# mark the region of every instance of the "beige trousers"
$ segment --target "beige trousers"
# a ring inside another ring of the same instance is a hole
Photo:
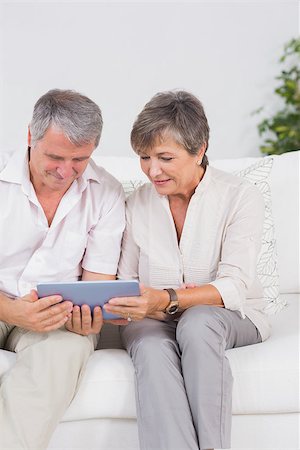
[[[0,321],[0,347],[10,351],[16,352],[16,364],[0,378],[0,450],[45,450],[53,432],[76,393],[88,359],[96,345],[96,336],[82,336],[69,332],[63,328],[47,333],[37,333],[10,326]]]

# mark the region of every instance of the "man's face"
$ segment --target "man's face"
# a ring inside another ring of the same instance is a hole
[[[64,193],[70,187],[74,180],[80,177],[85,170],[95,146],[93,142],[79,146],[74,145],[60,130],[50,127],[46,132],[43,138],[37,142],[31,150],[29,166],[31,180],[37,192],[44,190],[54,191]],[[28,145],[31,146],[31,136],[29,129],[28,138]]]

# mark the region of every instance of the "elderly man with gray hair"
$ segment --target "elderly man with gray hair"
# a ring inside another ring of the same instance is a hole
[[[100,108],[87,97],[71,90],[52,90],[43,95],[36,103],[28,132],[28,149],[24,152],[17,152],[9,159],[6,153],[0,156],[1,239],[0,245],[0,346],[16,353],[16,362],[12,369],[2,377],[0,385],[0,449],[45,449],[56,426],[72,399],[82,377],[89,355],[93,352],[103,321],[100,307],[95,307],[92,315],[89,307],[85,305],[80,308],[56,295],[38,299],[35,287],[39,281],[65,281],[114,279],[120,254],[120,244],[125,223],[123,190],[120,184],[102,168],[97,167],[91,159],[92,153],[99,143],[102,127],[102,118]]]

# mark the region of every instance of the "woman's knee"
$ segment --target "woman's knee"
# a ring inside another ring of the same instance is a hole
[[[143,321],[139,323],[130,324],[127,329],[122,331],[122,335],[124,343],[135,364],[143,363],[150,367],[155,362],[156,366],[158,362],[162,363],[166,359],[178,359],[178,346],[175,340],[175,329],[169,329],[164,323],[160,323],[152,320],[151,322]]]
[[[191,344],[195,343],[198,345],[202,342],[213,340],[211,339],[223,340],[225,335],[225,328],[218,306],[198,305],[190,308],[185,311],[180,318],[177,328],[176,335],[177,340],[181,346],[182,342]]]

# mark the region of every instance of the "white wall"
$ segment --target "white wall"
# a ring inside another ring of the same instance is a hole
[[[251,116],[251,112],[266,103],[270,112],[274,106],[273,89],[275,85],[274,78],[280,71],[278,60],[285,42],[298,34],[298,1],[229,1],[207,2],[101,2],[2,2],[0,6],[1,17],[0,78],[0,148],[7,150],[26,145],[26,134],[34,103],[41,94],[54,87],[75,89],[89,96],[101,106],[104,119],[104,131],[99,150],[104,155],[131,155],[129,136],[134,118],[151,96],[158,91],[175,88],[182,88],[193,92],[203,101],[211,128],[209,156],[214,159],[241,156],[259,156],[259,139],[256,128],[259,118]]]

